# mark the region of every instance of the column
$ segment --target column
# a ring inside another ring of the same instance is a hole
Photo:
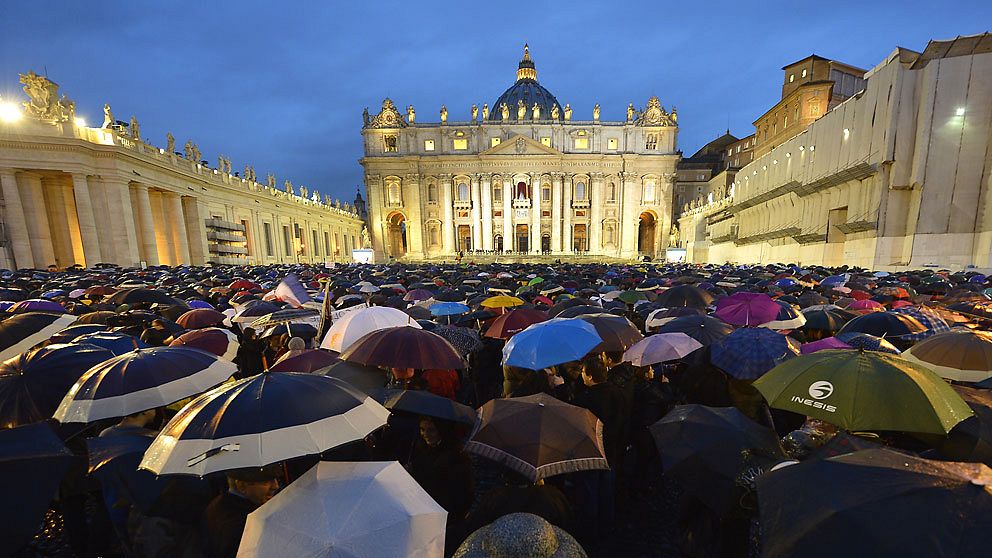
[[[67,227],[70,239],[70,249],[72,253],[73,262],[79,264],[86,265],[86,259],[78,217],[76,204],[74,190],[70,177],[59,176],[59,185],[62,191],[62,195],[66,214]]]
[[[107,201],[108,215],[114,216],[111,223],[113,232],[114,250],[109,254],[104,254],[104,259],[122,266],[137,266],[141,258],[139,249],[140,243],[135,212],[136,206],[132,205],[131,198],[131,191],[127,180],[114,176],[101,176],[102,185]]]
[[[630,258],[636,257],[637,253],[638,231],[638,209],[640,205],[639,189],[636,183],[637,176],[630,172],[620,172],[622,187],[622,196],[621,201],[622,213],[621,228],[622,234],[621,257]]]
[[[71,177],[76,210],[76,215],[83,249],[85,265],[90,267],[102,261],[102,254],[92,202],[90,189],[86,175],[79,173],[74,173]]]
[[[50,175],[42,175],[40,179],[45,210],[47,215],[54,252],[56,265],[60,268],[65,268],[76,263],[72,247],[72,239],[69,232],[69,224],[63,185],[60,179]]]
[[[169,192],[163,194],[163,199],[169,216],[173,245],[175,249],[175,261],[177,265],[191,265],[191,255],[188,240],[184,211],[181,197],[177,194]],[[257,242],[252,244],[257,246]]]
[[[590,192],[589,196],[590,204],[590,229],[588,232],[590,254],[597,254],[601,253],[602,247],[602,220],[603,222],[602,210],[604,202],[604,194],[603,173],[592,173],[590,180]]]
[[[529,230],[529,252],[532,254],[539,254],[541,249],[541,198],[540,173],[531,173],[530,177],[531,189],[531,220]]]
[[[406,174],[402,183],[402,188],[406,218],[407,244],[407,257],[421,260],[424,256],[424,245],[423,241],[424,231],[424,224],[422,203],[424,196],[421,196],[419,174]],[[356,246],[351,246],[352,250]]]
[[[175,265],[174,254],[168,222],[163,204],[163,195],[161,191],[149,189],[149,198],[152,214],[152,225],[154,229],[155,246],[158,256],[159,263],[165,265]]]
[[[562,178],[565,174],[558,172],[552,173],[552,209],[551,214],[552,218],[551,229],[551,248],[554,253],[560,253],[562,249]]]
[[[137,218],[137,229],[139,233],[140,243],[139,241],[141,259],[149,266],[159,265],[159,257],[156,245],[155,231],[152,219],[152,209],[147,185],[135,182],[131,190],[134,197],[133,201]]]
[[[189,260],[192,265],[203,265],[208,261],[209,253],[205,222],[207,212],[204,204],[202,207],[198,199],[192,196],[181,196],[181,202],[183,209],[184,221],[187,240],[189,247]],[[277,256],[283,243],[282,232],[277,222],[273,221],[272,230],[273,256]]]
[[[97,240],[100,250],[100,262],[112,262],[115,253],[113,223],[121,218],[118,214],[111,214],[108,208],[106,190],[105,186],[97,176],[87,176],[88,191],[93,214]]]
[[[54,247],[41,181],[41,176],[34,173],[25,172],[16,174],[22,195],[22,205],[29,235],[32,254],[35,266],[42,269],[56,262]]]
[[[4,221],[12,246],[14,261],[12,267],[16,269],[27,269],[36,267],[33,255],[27,226],[26,217],[22,203],[16,176],[13,170],[4,169],[0,171],[0,181],[4,202]]]
[[[572,233],[573,233],[571,220],[573,213],[572,207],[573,175],[567,175],[563,184],[563,209],[564,213],[562,238],[563,242],[563,252],[570,255],[574,252],[573,248]]]
[[[452,203],[453,203],[452,188],[452,179],[451,175],[443,175],[440,177],[441,199],[443,206],[442,238],[445,256],[452,257],[457,253],[457,246],[455,240],[454,217]]]
[[[481,201],[482,215],[482,240],[481,249],[488,251],[493,250],[493,220],[492,203],[491,174],[485,173],[481,175],[482,182],[481,193],[482,197]]]
[[[515,242],[515,231],[513,227],[513,215],[514,209],[512,205],[513,196],[512,191],[512,178],[504,175],[503,196],[503,248],[507,251],[512,251],[516,249]]]
[[[471,211],[472,223],[472,250],[480,250],[482,246],[481,209],[481,199],[480,178],[479,174],[473,174],[471,178],[471,191],[472,207]]]

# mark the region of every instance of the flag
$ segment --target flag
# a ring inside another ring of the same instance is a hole
[[[295,274],[290,274],[277,286],[274,292],[279,299],[288,303],[295,308],[300,308],[306,303],[312,301],[306,290]]]

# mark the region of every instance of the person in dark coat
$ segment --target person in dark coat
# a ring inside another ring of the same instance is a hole
[[[603,438],[605,453],[610,466],[616,471],[617,464],[622,463],[622,456],[626,446],[624,434],[626,429],[625,416],[627,412],[623,395],[618,387],[608,380],[608,372],[602,360],[598,358],[586,359],[582,375],[586,389],[576,397],[573,404],[588,409],[603,422]]]
[[[462,535],[466,535],[506,514],[520,512],[531,513],[539,516],[574,535],[574,513],[570,502],[559,489],[540,480],[535,484],[515,472],[507,470],[504,474],[504,485],[493,488],[483,496],[478,504],[468,515]]]
[[[227,473],[228,490],[214,498],[207,507],[201,519],[201,532],[207,558],[235,558],[243,535],[248,515],[273,497],[279,490],[277,471],[271,467],[261,469],[231,471]]]
[[[266,346],[266,341],[257,338],[254,328],[246,327],[240,341],[240,345],[235,358],[235,362],[238,366],[238,371],[236,375],[239,379],[257,374],[263,372],[263,356]]]

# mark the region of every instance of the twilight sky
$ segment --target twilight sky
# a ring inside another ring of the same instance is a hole
[[[541,84],[574,109],[577,119],[590,119],[593,104],[601,103],[603,120],[623,120],[628,101],[642,109],[650,95],[658,95],[665,106],[677,105],[680,125],[679,147],[687,156],[728,128],[740,138],[753,132],[752,121],[780,99],[781,66],[813,53],[868,69],[882,61],[897,45],[921,52],[929,39],[945,39],[992,30],[992,0],[928,2],[871,0],[820,2],[575,2],[363,2],[183,1],[164,2],[4,0],[0,6],[0,97],[21,96],[17,72],[46,71],[77,104],[77,113],[94,126],[102,122],[102,104],[109,101],[118,120],[137,115],[145,140],[162,147],[170,130],[180,146],[191,137],[211,163],[222,153],[232,159],[235,171],[252,162],[261,178],[268,173],[350,201],[360,180],[362,107],[374,114],[387,95],[400,107],[414,104],[420,121],[437,121],[440,104],[447,104],[450,121],[468,120],[470,104],[492,103],[513,81],[524,42],[529,42]]]

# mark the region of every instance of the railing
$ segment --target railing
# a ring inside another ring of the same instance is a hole
[[[242,254],[247,255],[248,251],[247,247],[213,243],[208,246],[210,253],[231,254]]]
[[[245,232],[245,227],[243,224],[231,222],[219,219],[207,219],[205,222],[205,226],[209,228],[219,229],[234,230]]]
[[[208,231],[207,236],[208,240],[216,240],[238,242],[244,242],[248,239],[242,234],[236,234],[219,231]]]

